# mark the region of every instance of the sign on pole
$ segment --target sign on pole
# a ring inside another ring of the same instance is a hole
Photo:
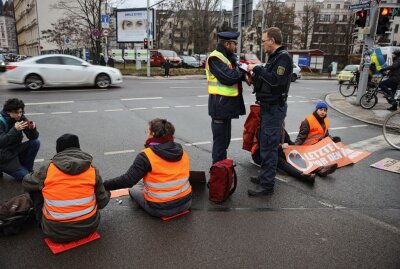
[[[102,36],[109,36],[110,32],[110,29],[102,29],[102,34],[101,32]]]
[[[110,27],[110,23],[109,22],[110,18],[108,14],[102,14],[101,17],[101,22],[102,28],[108,28]]]
[[[348,9],[351,10],[363,9],[367,9],[370,8],[370,2],[363,2],[365,3],[355,4],[349,5]]]
[[[66,36],[64,36],[64,44],[67,48],[71,43],[71,41],[70,37]]]

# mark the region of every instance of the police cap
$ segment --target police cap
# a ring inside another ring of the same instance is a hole
[[[221,32],[217,33],[218,38],[222,40],[231,41],[237,41],[238,36],[239,38],[240,33],[238,32]]]

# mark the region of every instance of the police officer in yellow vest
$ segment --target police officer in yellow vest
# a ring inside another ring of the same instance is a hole
[[[242,80],[244,80],[244,75],[239,71],[238,64],[238,60],[235,54],[237,47],[237,39],[241,33],[235,32],[221,32],[217,34],[219,40],[216,48],[208,57],[206,63],[206,72],[208,84],[209,101],[208,102],[208,112],[212,119],[211,125],[213,136],[212,159],[213,163],[227,158],[227,150],[229,146],[231,138],[231,119],[240,117],[238,116],[246,114],[242,93]]]

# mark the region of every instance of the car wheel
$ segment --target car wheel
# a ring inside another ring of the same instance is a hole
[[[296,74],[292,74],[291,78],[291,82],[295,82],[297,79],[297,75]]]
[[[28,76],[25,80],[25,87],[31,90],[38,90],[42,88],[43,86],[43,81],[41,77],[37,75],[31,74],[33,75],[28,75]]]
[[[95,86],[97,86],[99,88],[107,88],[111,85],[111,81],[110,77],[106,74],[102,73],[97,76],[95,82]]]

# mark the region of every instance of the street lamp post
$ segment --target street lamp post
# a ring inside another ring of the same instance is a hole
[[[149,44],[153,44],[152,43],[150,40],[150,0],[147,0],[147,22],[146,26],[147,40],[148,44],[147,51],[147,77],[150,77],[150,57]]]

